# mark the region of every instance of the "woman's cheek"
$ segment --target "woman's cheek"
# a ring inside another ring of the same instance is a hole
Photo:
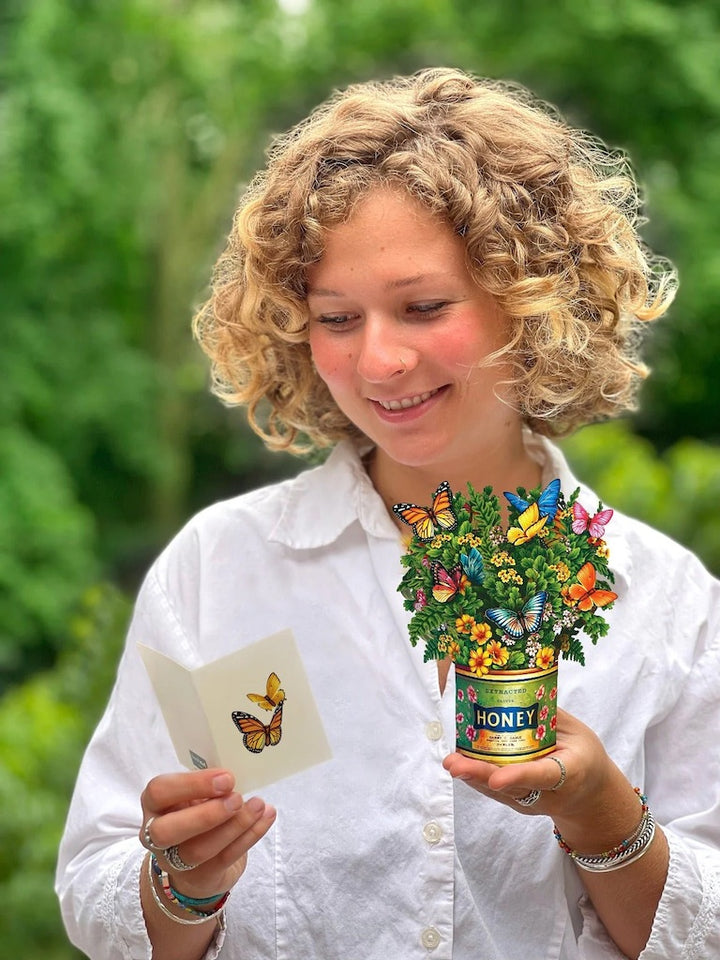
[[[330,343],[324,338],[320,336],[310,336],[311,355],[317,373],[328,386],[341,380],[349,371],[352,361],[352,354],[335,344]]]

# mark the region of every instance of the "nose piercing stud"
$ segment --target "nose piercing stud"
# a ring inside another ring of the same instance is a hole
[[[399,362],[402,366],[402,373],[406,373],[407,371],[407,367],[406,363],[402,357],[399,357]]]

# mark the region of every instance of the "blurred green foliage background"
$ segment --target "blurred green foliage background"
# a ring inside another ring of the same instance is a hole
[[[187,517],[201,505],[300,469],[300,462],[264,452],[239,413],[226,411],[208,395],[206,365],[190,338],[189,321],[227,231],[238,188],[260,164],[271,135],[286,128],[339,85],[435,65],[456,65],[480,74],[519,80],[559,107],[570,120],[629,152],[645,188],[648,244],[678,265],[682,286],[672,313],[647,345],[654,374],[644,389],[642,411],[632,421],[589,427],[564,444],[573,463],[605,500],[659,527],[697,551],[714,571],[720,571],[720,399],[713,368],[720,351],[720,177],[720,5],[705,0],[333,0],[5,0],[0,16],[0,264],[2,283],[0,374],[0,883],[2,941],[8,955],[33,960],[67,960],[78,955],[65,940],[51,889],[56,847],[79,759],[109,691],[133,593],[151,558]]]

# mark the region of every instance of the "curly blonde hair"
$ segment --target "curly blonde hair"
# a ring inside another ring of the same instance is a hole
[[[197,339],[212,361],[213,389],[227,404],[247,404],[249,422],[270,448],[299,452],[362,436],[340,411],[312,366],[307,330],[306,269],[322,257],[325,228],[347,220],[356,201],[375,185],[399,185],[464,237],[469,271],[478,285],[493,296],[510,320],[510,341],[497,355],[511,366],[514,404],[529,427],[546,435],[562,436],[580,425],[633,409],[637,385],[648,372],[637,356],[641,327],[664,313],[674,295],[674,274],[667,264],[649,256],[638,236],[640,202],[636,184],[625,158],[567,124],[518,85],[479,79],[454,69],[426,69],[411,77],[353,85],[333,96],[272,146],[266,169],[257,175],[242,197],[226,247],[215,267],[211,295],[193,321]]]

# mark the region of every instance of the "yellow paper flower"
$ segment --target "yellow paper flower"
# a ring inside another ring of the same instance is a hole
[[[491,639],[492,633],[491,627],[487,623],[484,622],[480,623],[474,623],[470,631],[472,638],[479,646]]]
[[[542,647],[539,651],[536,657],[536,666],[541,669],[548,669],[553,666],[555,656],[553,647]]]
[[[467,614],[462,614],[461,617],[457,618],[455,622],[455,626],[458,633],[470,633],[476,624],[474,617]]]
[[[558,563],[549,565],[551,570],[552,569],[556,572],[558,583],[564,583],[570,578],[571,572],[567,564],[560,560]]]
[[[515,566],[515,559],[506,551],[498,551],[490,558],[490,562],[497,567],[508,565]]]
[[[508,662],[509,656],[508,648],[504,646],[497,640],[493,640],[488,643],[486,649],[491,659],[492,663],[496,666],[503,666]]]
[[[503,569],[498,572],[498,576],[502,582],[506,583],[513,582],[517,584],[522,584],[523,580],[517,572],[513,570]]]
[[[457,641],[452,640],[448,645],[447,650],[447,654],[451,660],[456,661],[457,657],[460,652],[460,647]]]
[[[471,652],[469,658],[469,667],[477,676],[482,676],[488,673],[492,664],[492,659],[487,649],[478,647]]]

